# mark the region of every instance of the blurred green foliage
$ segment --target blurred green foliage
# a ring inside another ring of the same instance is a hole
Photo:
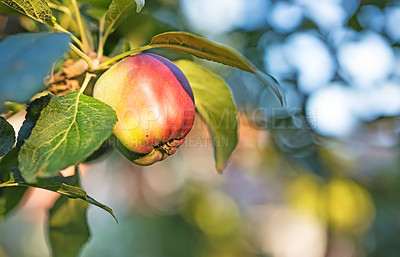
[[[296,75],[280,80],[291,97],[287,99],[291,108],[270,113],[276,106],[273,100],[268,98],[270,92],[253,76],[240,71],[195,59],[200,63],[224,77],[231,88],[240,112],[240,142],[223,176],[216,175],[213,170],[212,148],[203,124],[198,120],[184,147],[173,157],[161,163],[145,168],[131,165],[115,152],[99,163],[90,164],[84,168],[83,185],[93,195],[100,195],[100,200],[113,207],[120,221],[118,226],[106,215],[90,206],[88,219],[92,235],[80,256],[137,256],[162,257],[197,256],[201,257],[322,256],[342,257],[347,256],[375,256],[396,257],[400,251],[398,240],[400,207],[398,197],[400,186],[399,140],[400,122],[399,116],[381,116],[369,121],[361,121],[349,136],[336,138],[323,136],[317,132],[306,112],[306,103],[310,95],[300,90]],[[178,0],[153,0],[148,2],[140,14],[132,12],[122,19],[120,26],[111,36],[104,53],[111,56],[148,43],[154,34],[174,30],[191,30]],[[271,43],[281,44],[292,33],[311,30],[326,40],[327,34],[311,19],[306,18],[293,32],[283,33],[266,25],[254,29],[236,28],[212,38],[235,47],[260,68],[264,66],[263,54]],[[0,244],[5,256],[45,256],[49,254],[43,237],[38,245],[37,238],[20,238],[21,233],[34,234],[43,229],[40,219],[29,219],[30,209],[22,206],[15,214],[7,216],[0,231]],[[369,31],[360,22],[358,15],[363,6],[372,6],[382,10],[389,6],[398,6],[399,0],[387,1],[358,1],[353,14],[346,22],[345,27],[355,31]],[[1,29],[2,36],[30,29],[21,19],[13,17]],[[89,11],[91,22],[97,22],[92,17],[106,9],[110,1],[86,1],[81,6]],[[171,59],[190,58],[186,55],[162,50],[153,50]],[[398,52],[398,42],[391,42],[392,51]],[[382,144],[381,138],[387,139],[390,143]],[[340,71],[334,74],[342,81]],[[63,25],[70,21],[66,16]],[[382,37],[389,37],[382,31]],[[332,49],[332,55],[338,54]]]

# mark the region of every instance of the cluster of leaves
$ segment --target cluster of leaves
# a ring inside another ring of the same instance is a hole
[[[61,2],[54,0],[0,0],[5,4],[25,15],[45,25],[48,31],[15,35],[0,42],[0,53],[3,57],[0,65],[2,72],[0,79],[0,112],[7,111],[2,104],[6,101],[20,103],[28,103],[36,93],[42,92],[45,88],[43,80],[56,61],[62,57],[83,59],[88,66],[80,72],[86,75],[80,90],[73,91],[61,96],[46,95],[35,99],[29,103],[25,120],[16,140],[14,128],[0,115],[0,158],[1,184],[5,206],[3,215],[12,209],[18,202],[27,187],[35,187],[50,190],[71,198],[78,198],[85,201],[74,202],[68,201],[65,197],[58,200],[50,211],[49,226],[53,251],[58,257],[63,255],[57,238],[62,237],[65,241],[75,240],[75,246],[70,249],[75,255],[89,236],[88,228],[78,228],[72,224],[82,219],[86,220],[87,203],[93,204],[107,211],[115,217],[111,209],[90,197],[79,185],[78,164],[84,161],[96,151],[111,134],[117,119],[115,112],[111,107],[85,93],[85,89],[91,79],[117,61],[127,56],[140,53],[149,49],[162,48],[187,53],[197,57],[231,66],[256,74],[266,85],[270,87],[283,104],[283,99],[276,81],[268,75],[263,73],[233,49],[217,44],[198,36],[185,32],[167,32],[154,36],[149,44],[111,57],[104,56],[103,50],[108,37],[116,28],[119,18],[135,4],[139,13],[145,4],[144,0],[113,0],[106,11],[88,18],[76,0],[65,0]],[[209,127],[213,140],[227,138],[228,144],[214,144],[216,169],[221,172],[238,142],[236,108],[227,85],[219,76],[190,60],[175,61],[187,77],[193,89],[196,102],[196,110]],[[72,14],[78,31],[70,31],[59,24],[56,13]],[[58,172],[75,164],[75,175],[71,177],[64,177]],[[5,198],[15,186],[20,186],[12,198]],[[75,233],[81,234],[81,238],[75,239],[70,236]],[[96,26],[97,37],[90,27]]]

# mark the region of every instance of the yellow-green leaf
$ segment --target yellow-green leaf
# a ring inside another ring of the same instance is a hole
[[[22,13],[40,22],[45,23],[51,26],[54,26],[52,19],[52,14],[50,8],[45,0],[0,0],[1,2]]]
[[[83,94],[79,91],[74,91],[58,98],[52,98],[46,107],[44,107],[29,137],[24,143],[20,149],[18,156],[20,169],[23,177],[30,182],[34,180],[37,176],[42,177],[52,177],[59,171],[84,160],[100,147],[103,142],[112,134],[113,127],[117,120],[115,112],[111,107],[98,100]]]
[[[186,76],[194,93],[196,109],[208,126],[210,130],[214,147],[214,153],[217,171],[221,172],[229,159],[238,142],[238,136],[237,132],[238,128],[238,123],[236,113],[236,108],[229,89],[223,79],[203,67],[188,60],[180,60],[176,62],[176,64]]]

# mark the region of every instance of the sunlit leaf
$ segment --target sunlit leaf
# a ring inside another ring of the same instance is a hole
[[[234,67],[256,74],[263,82],[265,84],[271,88],[282,104],[285,102],[281,92],[281,88],[275,79],[271,76],[260,71],[243,56],[235,50],[229,47],[218,44],[196,35],[186,32],[166,32],[153,37],[151,42],[148,48],[163,48],[188,53],[200,58],[216,62]]]
[[[117,120],[115,112],[111,107],[96,99],[85,95],[78,91],[74,91],[58,98],[53,98],[49,103],[42,111],[30,136],[21,147],[18,158],[19,160],[19,168],[24,178],[28,181],[33,181],[37,176],[44,177],[50,177],[54,176],[56,172],[84,160],[100,147],[103,142],[111,135],[114,125]]]
[[[220,173],[226,164],[237,144],[238,140],[238,123],[236,113],[236,108],[229,89],[224,81],[218,76],[199,65],[187,60],[180,60],[176,62],[176,64],[186,76],[192,88],[194,94],[196,109],[208,126],[210,130],[214,147],[214,152],[216,163],[216,168]]]
[[[28,33],[11,36],[0,42],[0,104],[4,101],[25,102],[29,101],[32,96],[44,89],[44,85],[43,80],[47,73],[51,70],[53,63],[65,53],[69,47],[70,35],[65,33],[52,33],[43,32],[39,33]]]
[[[15,133],[13,128],[11,124],[8,123],[6,119],[1,116],[0,117],[0,156],[4,155],[11,149],[15,142]]]
[[[45,0],[0,0],[1,2],[22,13],[36,20],[49,25],[52,26],[54,25],[52,19],[52,14],[50,8]]]

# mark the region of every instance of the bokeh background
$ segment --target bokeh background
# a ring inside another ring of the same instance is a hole
[[[397,257],[400,251],[400,160],[399,156],[400,110],[400,0],[363,0],[148,0],[140,15],[132,12],[122,20],[120,27],[111,37],[106,53],[110,54],[116,46],[126,50],[149,42],[152,36],[165,31],[178,30],[189,31],[235,48],[261,69],[272,75],[280,82],[287,99],[287,106],[282,108],[269,90],[253,75],[230,67],[195,59],[224,78],[231,89],[238,108],[240,142],[222,176],[215,172],[212,146],[206,126],[198,118],[184,146],[173,156],[148,168],[130,164],[117,152],[111,151],[95,162],[81,165],[83,187],[91,196],[113,208],[119,219],[118,226],[107,213],[94,206],[89,207],[88,219],[92,236],[81,252],[81,256],[206,257],[343,257],[374,256]],[[57,195],[43,190],[29,190],[20,206],[3,220],[0,230],[0,256],[49,256],[46,227],[47,213]],[[0,32],[4,35],[35,29],[36,25],[18,16],[0,16]],[[88,0],[81,7],[91,14],[108,7],[109,0]],[[157,51],[172,60],[189,56],[165,51]],[[22,122],[23,114],[10,119],[16,127]]]

